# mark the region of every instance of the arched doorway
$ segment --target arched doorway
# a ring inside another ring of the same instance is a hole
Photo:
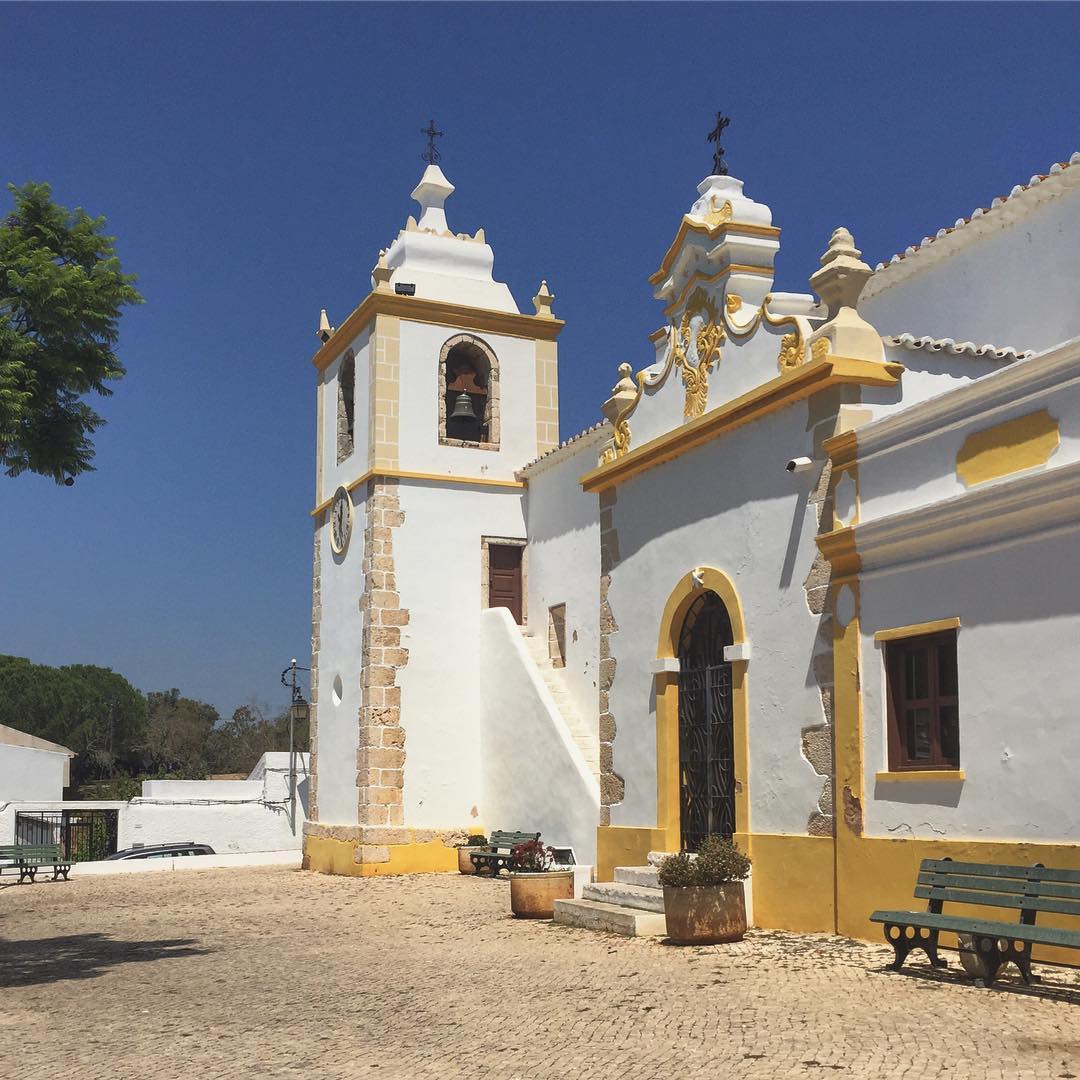
[[[719,594],[705,589],[691,604],[683,620],[678,643],[679,675],[678,716],[681,850],[696,851],[705,837],[714,833],[730,838],[736,828],[732,666],[724,658],[724,648],[734,642],[730,615]]]

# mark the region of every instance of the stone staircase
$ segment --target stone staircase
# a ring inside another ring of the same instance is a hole
[[[580,900],[556,900],[554,906],[554,921],[559,924],[607,932],[627,936],[667,936],[663,895],[654,865],[638,867],[616,867],[614,873],[615,881],[586,885]]]
[[[590,725],[583,720],[574,705],[572,697],[567,686],[563,669],[554,667],[550,659],[547,639],[531,635],[522,628],[523,639],[530,656],[535,664],[587,765],[599,783],[600,768],[599,753],[599,729],[590,730]]]

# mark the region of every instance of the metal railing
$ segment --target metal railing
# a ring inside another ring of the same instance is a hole
[[[62,858],[72,862],[100,861],[117,851],[118,825],[118,809],[65,809],[52,811],[16,811],[15,842],[19,844],[59,844]]]

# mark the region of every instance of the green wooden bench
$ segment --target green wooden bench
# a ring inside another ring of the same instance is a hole
[[[883,923],[886,940],[894,947],[895,959],[889,968],[899,971],[911,950],[922,949],[935,967],[947,966],[938,955],[938,935],[943,931],[970,936],[977,985],[991,985],[1003,963],[1015,962],[1025,982],[1031,984],[1031,949],[1035,945],[1080,949],[1080,929],[1066,929],[1035,925],[1038,913],[1055,913],[1080,917],[1080,871],[1049,868],[1039,865],[1028,867],[972,863],[927,859],[921,863],[914,895],[929,902],[925,912],[876,910],[870,917],[873,922]],[[943,913],[944,903],[1008,908],[1020,911],[1018,923]]]
[[[18,844],[14,845],[0,845],[0,869],[8,868],[19,871],[19,885],[28,878],[33,884],[40,867],[52,865],[53,870],[52,880],[56,881],[62,875],[66,882],[71,866],[70,861],[61,858],[60,848],[58,844]]]
[[[523,843],[541,838],[539,832],[531,833],[503,831],[496,831],[491,833],[487,847],[479,847],[470,853],[471,860],[476,871],[488,870],[493,877],[498,875],[502,869],[509,869],[513,848]]]

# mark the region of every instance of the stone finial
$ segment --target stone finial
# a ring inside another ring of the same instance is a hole
[[[610,398],[605,401],[602,407],[602,413],[611,423],[615,424],[619,418],[636,399],[637,395],[637,388],[632,376],[632,367],[627,363],[623,363],[618,367],[619,380],[612,389]]]
[[[420,231],[430,230],[440,234],[449,231],[443,207],[446,199],[454,192],[455,188],[447,179],[437,165],[429,163],[419,183],[410,195],[421,206],[421,213],[417,226]]]
[[[825,338],[829,340],[829,353],[850,358],[884,361],[884,353],[881,338],[877,331],[857,313],[857,305],[860,294],[873,271],[860,257],[862,252],[856,247],[852,233],[846,227],[838,227],[832,234],[828,248],[821,258],[821,268],[810,277],[809,284],[828,308],[828,320],[811,336],[811,342]]]
[[[315,335],[324,343],[327,342],[334,333],[336,328],[330,325],[326,310],[321,308],[318,328]]]
[[[373,290],[377,292],[391,292],[390,280],[393,272],[388,266],[386,249],[381,249],[377,262],[372,271],[371,280]]]
[[[542,279],[537,295],[533,297],[533,301],[536,317],[550,319],[554,319],[555,317],[552,310],[552,306],[555,296],[549,291],[547,281]]]

